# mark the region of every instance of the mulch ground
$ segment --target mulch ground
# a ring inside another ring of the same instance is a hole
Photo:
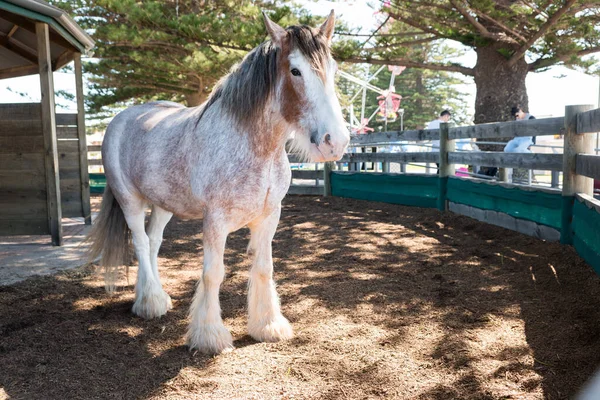
[[[116,296],[105,295],[102,281],[89,267],[0,288],[0,398],[21,399],[231,399],[305,399],[355,399],[378,398],[425,399],[560,399],[572,397],[590,377],[600,362],[600,280],[570,247],[542,241],[460,216],[431,210],[338,198],[286,197],[281,222],[274,242],[275,274],[284,314],[292,321],[296,336],[292,341],[273,344],[257,343],[246,334],[246,290],[249,262],[244,253],[249,235],[245,229],[230,235],[226,254],[227,276],[220,295],[224,322],[235,338],[235,351],[214,357],[188,352],[183,339],[187,323],[187,312],[202,264],[202,235],[199,221],[172,221],[167,228],[160,258],[163,281],[175,308],[159,320],[144,321],[130,312],[134,292],[124,279]],[[135,281],[135,270],[130,269],[130,282]]]

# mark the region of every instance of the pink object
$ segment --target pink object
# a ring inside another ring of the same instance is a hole
[[[374,130],[374,129],[367,126],[369,122],[369,118],[363,118],[361,122],[361,126],[353,128],[352,132],[358,134],[364,134],[375,131]]]
[[[399,75],[407,68],[404,66],[392,65],[388,65],[388,70],[394,75]]]
[[[457,176],[461,176],[468,177],[468,168],[462,167],[458,169],[455,174]]]
[[[386,91],[384,95],[377,96],[378,102],[379,107],[380,105],[380,110],[378,113],[381,117],[389,119],[397,119],[397,111],[400,107],[402,96],[398,94]]]

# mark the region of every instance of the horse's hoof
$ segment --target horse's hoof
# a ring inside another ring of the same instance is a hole
[[[272,320],[265,323],[249,321],[248,330],[251,337],[260,342],[276,342],[293,338],[293,330],[288,320],[284,316],[280,314]]]
[[[191,328],[187,331],[186,339],[190,350],[197,350],[206,354],[212,355],[229,352],[234,349],[232,336],[225,326],[222,324],[206,324],[199,327]]]
[[[136,299],[133,305],[132,310],[133,313],[141,318],[148,319],[159,317],[166,314],[168,310],[172,310],[172,303],[169,295],[161,289],[160,291],[152,293],[143,293],[139,295],[136,294]]]

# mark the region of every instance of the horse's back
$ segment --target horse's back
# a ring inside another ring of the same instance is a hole
[[[169,141],[185,134],[196,110],[173,102],[153,102],[147,104],[132,106],[116,115],[107,127],[103,143],[103,159],[112,163],[110,159],[121,153],[127,153],[128,157],[143,156],[135,151],[138,147],[146,152],[160,150],[163,141]],[[105,159],[105,153],[108,158],[110,160]]]
[[[176,113],[184,112],[190,109],[178,103],[166,102],[154,102],[130,107],[117,114],[109,124],[106,131],[105,140],[111,141],[115,138],[125,134],[134,135],[149,131],[166,118]]]

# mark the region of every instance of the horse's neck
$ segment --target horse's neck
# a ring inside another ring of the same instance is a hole
[[[232,135],[225,140],[231,140],[236,142],[231,145],[240,150],[244,150],[256,157],[261,159],[270,160],[278,156],[285,151],[285,143],[290,131],[290,127],[280,115],[266,111],[264,116],[260,119],[248,125],[241,126],[226,112],[222,109],[221,102],[217,100],[207,112],[209,118],[205,121],[205,126],[213,130],[216,124],[214,118],[219,116],[219,124],[227,135]],[[267,105],[266,109],[271,110],[270,105]]]

